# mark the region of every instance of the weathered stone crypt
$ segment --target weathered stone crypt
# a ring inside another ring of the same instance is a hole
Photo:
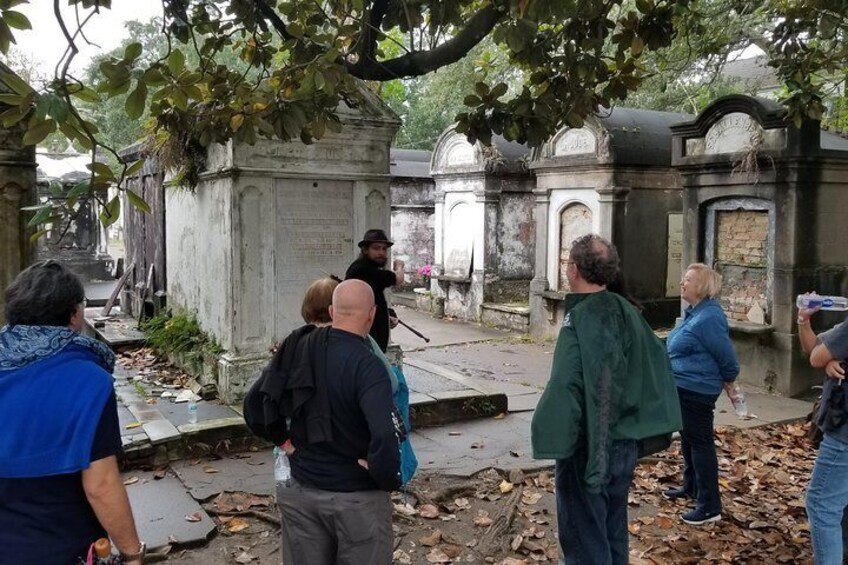
[[[342,276],[358,252],[356,244],[368,228],[389,228],[389,147],[400,121],[369,89],[362,88],[366,101],[354,110],[344,108],[339,111],[344,127],[342,133],[329,135],[312,145],[304,145],[299,139],[288,143],[263,140],[252,146],[232,142],[210,148],[206,170],[195,192],[167,190],[168,223],[166,233],[169,304],[195,312],[199,323],[225,350],[218,363],[218,387],[221,397],[230,403],[241,397],[270,357],[269,347],[301,324],[300,307],[305,288],[326,272]]]
[[[564,314],[564,300],[568,290],[565,268],[571,241],[592,231],[609,239],[616,245],[621,256],[623,274],[631,294],[643,303],[645,316],[655,326],[670,326],[679,311],[680,250],[682,225],[680,179],[671,166],[671,125],[691,117],[683,114],[616,108],[605,115],[589,118],[583,128],[564,128],[536,152],[531,167],[536,175],[536,242],[535,273],[530,292],[531,331],[535,337],[556,337]]]
[[[521,318],[521,305],[526,305],[529,283],[532,277],[535,240],[535,223],[533,215],[533,177],[527,168],[528,149],[521,145],[494,138],[491,147],[468,143],[464,134],[458,134],[451,128],[444,133],[437,143],[432,156],[431,172],[436,184],[435,257],[432,291],[437,300],[444,300],[444,314],[467,320],[480,320],[486,307],[499,308],[504,304],[517,304],[517,314]]]
[[[795,295],[814,289],[824,294],[844,294],[848,289],[848,226],[845,213],[848,208],[848,140],[821,131],[819,122],[806,121],[800,129],[785,123],[782,107],[773,101],[742,96],[730,96],[715,101],[694,120],[674,127],[674,165],[683,177],[684,195],[683,267],[697,260],[712,265],[722,273],[724,281],[721,303],[730,321],[732,338],[742,366],[741,380],[787,395],[801,394],[822,379],[820,372],[812,370],[800,350],[795,322]],[[844,315],[823,314],[816,317],[818,332],[843,319]]]

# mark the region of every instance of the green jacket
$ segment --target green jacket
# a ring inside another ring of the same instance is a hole
[[[681,414],[674,380],[664,345],[656,336],[638,311],[622,297],[610,291],[586,294],[569,294],[566,298],[566,314],[556,347],[550,379],[534,413],[531,430],[533,455],[537,459],[561,459],[570,457],[580,448],[584,448],[588,459],[583,481],[589,490],[598,490],[606,478],[609,441],[627,439],[639,440],[672,432],[682,428]]]

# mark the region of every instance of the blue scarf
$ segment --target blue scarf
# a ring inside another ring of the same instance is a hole
[[[0,478],[31,478],[77,472],[89,467],[94,436],[104,407],[113,391],[112,373],[116,356],[103,344],[63,327],[19,325],[0,329],[0,412],[3,416],[3,425],[0,429]]]

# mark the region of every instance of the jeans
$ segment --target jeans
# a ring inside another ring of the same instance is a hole
[[[681,435],[681,448],[684,459],[684,472],[682,488],[696,497],[696,507],[710,514],[720,513],[722,508],[719,491],[717,454],[714,442],[714,409],[718,395],[706,395],[678,388],[683,424]]]
[[[627,526],[627,508],[628,494],[637,459],[636,443],[633,439],[611,442],[609,450],[609,461],[606,481],[599,492],[593,493],[586,490],[583,480],[586,464],[586,452],[579,452],[567,459],[557,460],[555,473],[558,529],[559,540],[567,565],[627,565],[629,561],[629,536]]]
[[[807,492],[806,507],[811,531],[815,565],[841,565],[843,557],[842,525],[843,513],[848,501],[848,445],[826,434],[820,446]]]

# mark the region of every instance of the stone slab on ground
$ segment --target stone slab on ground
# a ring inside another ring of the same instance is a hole
[[[141,347],[145,341],[145,334],[138,329],[138,323],[136,319],[122,313],[119,308],[113,309],[110,315],[103,323],[102,327],[94,327],[100,324],[98,320],[101,316],[101,307],[91,307],[85,309],[85,333],[92,336],[113,348],[126,347]]]
[[[124,475],[124,480],[134,477],[139,478],[137,482],[126,487],[140,537],[147,542],[149,551],[164,546],[175,540],[179,544],[188,546],[204,544],[216,529],[216,525],[202,508],[186,491],[182,483],[176,477],[168,476],[156,481],[151,473],[130,472]],[[200,521],[195,522],[187,521],[185,516],[200,515]]]
[[[224,491],[237,492],[248,492],[259,495],[269,495],[275,493],[273,462],[271,450],[229,455],[219,460],[183,460],[172,463],[171,467],[194,499],[203,501]],[[217,472],[208,473],[209,467]]]
[[[504,330],[499,330],[465,322],[448,319],[437,319],[426,313],[398,305],[395,309],[399,318],[429,338],[429,343],[418,337],[402,326],[395,328],[391,333],[391,339],[405,351],[443,347],[447,345],[495,340],[502,340],[517,335]]]
[[[474,390],[489,396],[505,395],[508,401],[507,405],[509,410],[510,403],[516,407],[514,411],[521,411],[529,409],[533,410],[542,390],[535,387],[511,382],[498,381],[488,378],[480,377],[458,372],[438,364],[422,360],[417,357],[409,357],[405,364],[406,370],[412,370],[431,374],[441,379],[452,382],[460,390]],[[444,400],[447,395],[443,394],[430,393],[430,395],[439,400]]]
[[[424,370],[413,365],[404,364],[403,372],[411,391],[423,394],[430,394],[439,392],[462,390],[467,387],[448,378],[442,377],[429,371]]]
[[[533,460],[530,451],[530,430],[529,421],[516,415],[511,414],[501,418],[490,418],[452,424],[436,428],[419,429],[413,432],[413,445],[421,469],[452,475],[467,477],[491,467],[507,470],[517,469],[530,470],[546,468],[552,465],[553,461]]]
[[[726,394],[722,394],[716,404],[715,425],[733,426],[741,428],[750,428],[770,424],[777,424],[795,421],[806,418],[812,408],[813,402],[784,397],[767,393],[745,386],[747,408],[749,413],[756,416],[756,418],[740,420],[736,414],[730,401]]]
[[[217,420],[228,418],[237,418],[242,421],[241,415],[234,411],[232,408],[217,401],[205,401],[201,400],[197,402],[197,412],[198,422]],[[189,423],[188,403],[176,403],[169,400],[160,400],[157,404],[157,408],[168,421],[178,428]]]
[[[469,376],[479,377],[496,382],[518,384],[543,390],[549,379],[553,356],[554,344],[546,342],[540,343],[527,343],[514,341],[459,344],[436,349],[428,349],[412,352],[406,355],[407,361],[423,361],[439,365],[446,369]]]

